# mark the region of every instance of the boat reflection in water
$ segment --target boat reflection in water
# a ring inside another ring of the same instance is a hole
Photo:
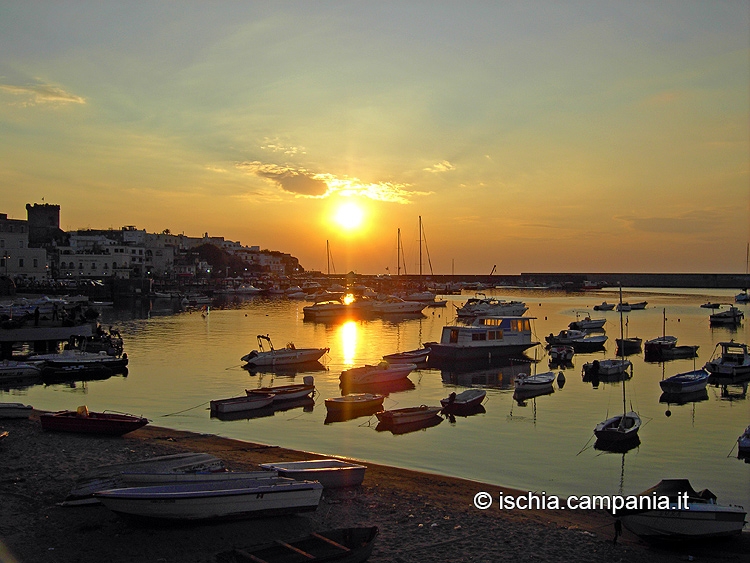
[[[259,366],[243,365],[242,369],[248,371],[250,375],[274,374],[275,376],[286,377],[294,377],[299,374],[326,371],[328,369],[318,360],[315,361],[291,365],[269,366]]]
[[[436,415],[428,419],[405,423],[393,424],[383,422],[379,422],[376,427],[375,430],[379,432],[389,431],[395,435],[400,435],[427,429],[436,426],[442,422],[443,418],[438,415]]]
[[[525,406],[527,400],[542,396],[554,394],[554,388],[551,386],[540,388],[515,388],[513,395],[513,400],[520,406]]]
[[[610,375],[598,374],[585,371],[582,377],[583,382],[591,383],[593,388],[598,388],[600,383],[618,383],[632,379],[632,371],[623,371],[623,372]]]
[[[690,403],[696,403],[709,400],[708,393],[705,388],[700,390],[689,393],[662,393],[659,399],[660,403],[671,405],[684,405]]]
[[[614,453],[625,453],[639,446],[641,442],[639,436],[636,434],[635,436],[629,439],[621,441],[614,441],[597,439],[594,445],[594,449]]]
[[[448,411],[443,410],[443,413],[448,419],[451,424],[456,424],[456,417],[460,417],[465,418],[476,415],[480,414],[484,414],[487,412],[484,405],[480,404],[470,407],[465,407]]]
[[[256,409],[226,413],[211,412],[211,418],[215,418],[222,421],[247,420],[272,416],[278,413],[294,409],[302,408],[304,412],[313,412],[315,401],[309,397],[305,397],[271,404],[269,406]]]
[[[340,382],[340,387],[342,392],[342,396],[351,393],[372,393],[387,396],[391,393],[413,390],[417,387],[410,379],[406,378],[397,380],[379,383],[355,384]]]
[[[441,369],[441,378],[443,383],[467,387],[478,387],[498,389],[510,389],[514,388],[516,376],[522,373],[529,373],[530,364],[535,362],[527,358],[526,360],[502,361],[489,364],[485,361],[481,362],[466,362],[459,366]]]

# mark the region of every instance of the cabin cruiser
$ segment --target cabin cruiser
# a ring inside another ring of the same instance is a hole
[[[516,301],[511,301],[499,300],[495,298],[478,297],[468,299],[466,303],[457,309],[457,316],[460,318],[470,318],[480,316],[522,316],[528,309],[524,302]]]
[[[478,316],[471,325],[451,325],[443,327],[440,342],[425,343],[425,347],[430,347],[430,360],[445,360],[490,359],[520,354],[527,349],[540,344],[532,340],[531,321],[535,317],[509,316]]]

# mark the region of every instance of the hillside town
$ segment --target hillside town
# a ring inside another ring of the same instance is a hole
[[[201,285],[215,285],[218,279],[222,285],[239,285],[261,279],[281,279],[304,271],[295,257],[287,253],[250,246],[205,233],[201,238],[172,233],[168,228],[160,233],[151,233],[133,226],[125,226],[120,229],[85,229],[65,231],[60,228],[60,206],[46,203],[26,205],[27,219],[13,219],[0,212],[0,276],[4,277],[0,292],[7,295],[17,289],[79,289],[86,286],[108,288],[114,293],[146,293],[162,289]]]

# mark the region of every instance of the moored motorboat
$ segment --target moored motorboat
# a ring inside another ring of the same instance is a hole
[[[514,382],[515,389],[518,390],[544,389],[551,388],[557,376],[552,371],[534,375],[529,375],[524,373],[520,373],[515,377]]]
[[[125,414],[88,411],[88,407],[82,406],[75,411],[63,411],[52,413],[42,413],[39,418],[43,430],[52,431],[119,436],[131,432],[148,424],[148,419],[141,417]]]
[[[750,375],[750,356],[748,353],[748,347],[746,344],[737,342],[732,340],[725,342],[721,342],[717,344],[713,356],[703,367],[713,376],[719,378],[728,378],[733,380]]]
[[[588,315],[585,317],[572,322],[568,324],[570,329],[586,331],[592,331],[602,329],[605,323],[606,323],[606,319],[593,319]]]
[[[710,324],[713,325],[736,325],[740,323],[744,317],[744,313],[738,307],[731,305],[729,309],[713,313],[709,316]]]
[[[39,378],[41,375],[41,368],[42,362],[25,362],[5,359],[0,362],[0,382],[21,380]]]
[[[604,301],[602,304],[596,305],[592,308],[595,310],[600,311],[610,311],[614,309],[615,308],[615,304],[611,304]]]
[[[417,368],[416,364],[410,363],[400,363],[392,364],[386,361],[382,361],[375,365],[367,365],[348,369],[341,372],[340,379],[341,385],[360,385],[389,382],[406,378],[413,370]]]
[[[359,486],[364,479],[366,466],[359,464],[333,458],[288,462],[273,462],[260,464],[261,469],[277,472],[279,476],[304,481],[316,481],[320,483],[327,489]]]
[[[246,393],[249,397],[253,395],[262,396],[273,395],[273,403],[290,400],[294,400],[310,396],[315,391],[314,380],[313,376],[306,376],[303,378],[304,384],[292,384],[280,386],[268,387],[264,387],[253,389],[246,389]]]
[[[258,349],[252,351],[241,358],[248,366],[286,366],[314,362],[318,361],[321,357],[329,351],[329,348],[298,348],[291,342],[287,343],[283,349],[275,349],[269,335],[257,335]],[[264,342],[268,345],[269,349],[266,351]]]
[[[606,335],[591,335],[584,331],[570,329],[560,331],[557,335],[550,334],[544,338],[550,346],[561,345],[569,345],[573,347],[576,352],[592,351],[603,348],[608,338]]]
[[[672,394],[683,393],[690,393],[705,389],[709,378],[709,373],[704,369],[699,369],[674,375],[660,381],[660,386],[663,392]]]
[[[550,362],[556,364],[570,363],[575,355],[575,350],[572,346],[564,344],[550,346],[548,351],[550,358]]]
[[[518,301],[508,301],[490,297],[490,299],[483,294],[479,294],[474,298],[470,298],[462,306],[457,308],[456,313],[458,318],[470,319],[479,316],[522,316],[528,309],[525,303]]]
[[[178,521],[190,521],[286,514],[313,511],[317,508],[324,488],[320,483],[277,478],[271,480],[259,479],[210,481],[143,487],[129,487],[97,492],[94,496],[109,509],[118,514],[132,517]]]
[[[380,422],[386,424],[394,425],[414,423],[425,421],[437,417],[439,412],[441,411],[441,407],[423,405],[416,407],[411,407],[380,411],[374,414]]]
[[[272,563],[289,563],[292,557],[298,556],[300,561],[305,561],[309,563],[323,562],[330,563],[362,563],[368,559],[372,551],[374,541],[378,533],[378,527],[366,527],[362,528],[344,528],[312,533],[305,537],[287,541],[276,540],[270,543],[264,544],[243,549],[235,549],[217,554],[216,563],[245,563],[249,561]]]
[[[590,379],[599,376],[616,376],[622,374],[633,366],[631,361],[625,359],[620,358],[614,359],[595,360],[585,363],[582,368],[582,374],[585,378]]]
[[[395,296],[390,296],[385,299],[379,300],[375,300],[372,305],[372,309],[373,313],[381,315],[418,315],[428,304],[423,301],[407,301]]]
[[[82,351],[78,349],[65,349],[58,353],[50,354],[40,354],[31,356],[29,360],[35,362],[43,362],[43,370],[54,370],[87,369],[94,370],[102,368],[106,368],[111,370],[116,373],[122,372],[128,366],[128,360],[127,353],[124,353],[120,356],[112,356],[105,351],[101,351],[97,353]]]
[[[720,505],[716,503],[717,497],[707,489],[699,492],[694,490],[687,479],[664,479],[655,486],[641,493],[637,498],[637,508],[626,508],[614,514],[629,531],[645,539],[670,540],[691,540],[735,535],[741,533],[745,522],[746,511],[741,507]]]

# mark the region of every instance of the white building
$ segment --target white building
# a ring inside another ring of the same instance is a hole
[[[0,217],[0,274],[12,278],[26,278],[38,280],[48,279],[49,273],[49,266],[46,251],[41,248],[29,248],[28,244],[29,234],[28,220],[8,219],[7,214],[2,213]]]

